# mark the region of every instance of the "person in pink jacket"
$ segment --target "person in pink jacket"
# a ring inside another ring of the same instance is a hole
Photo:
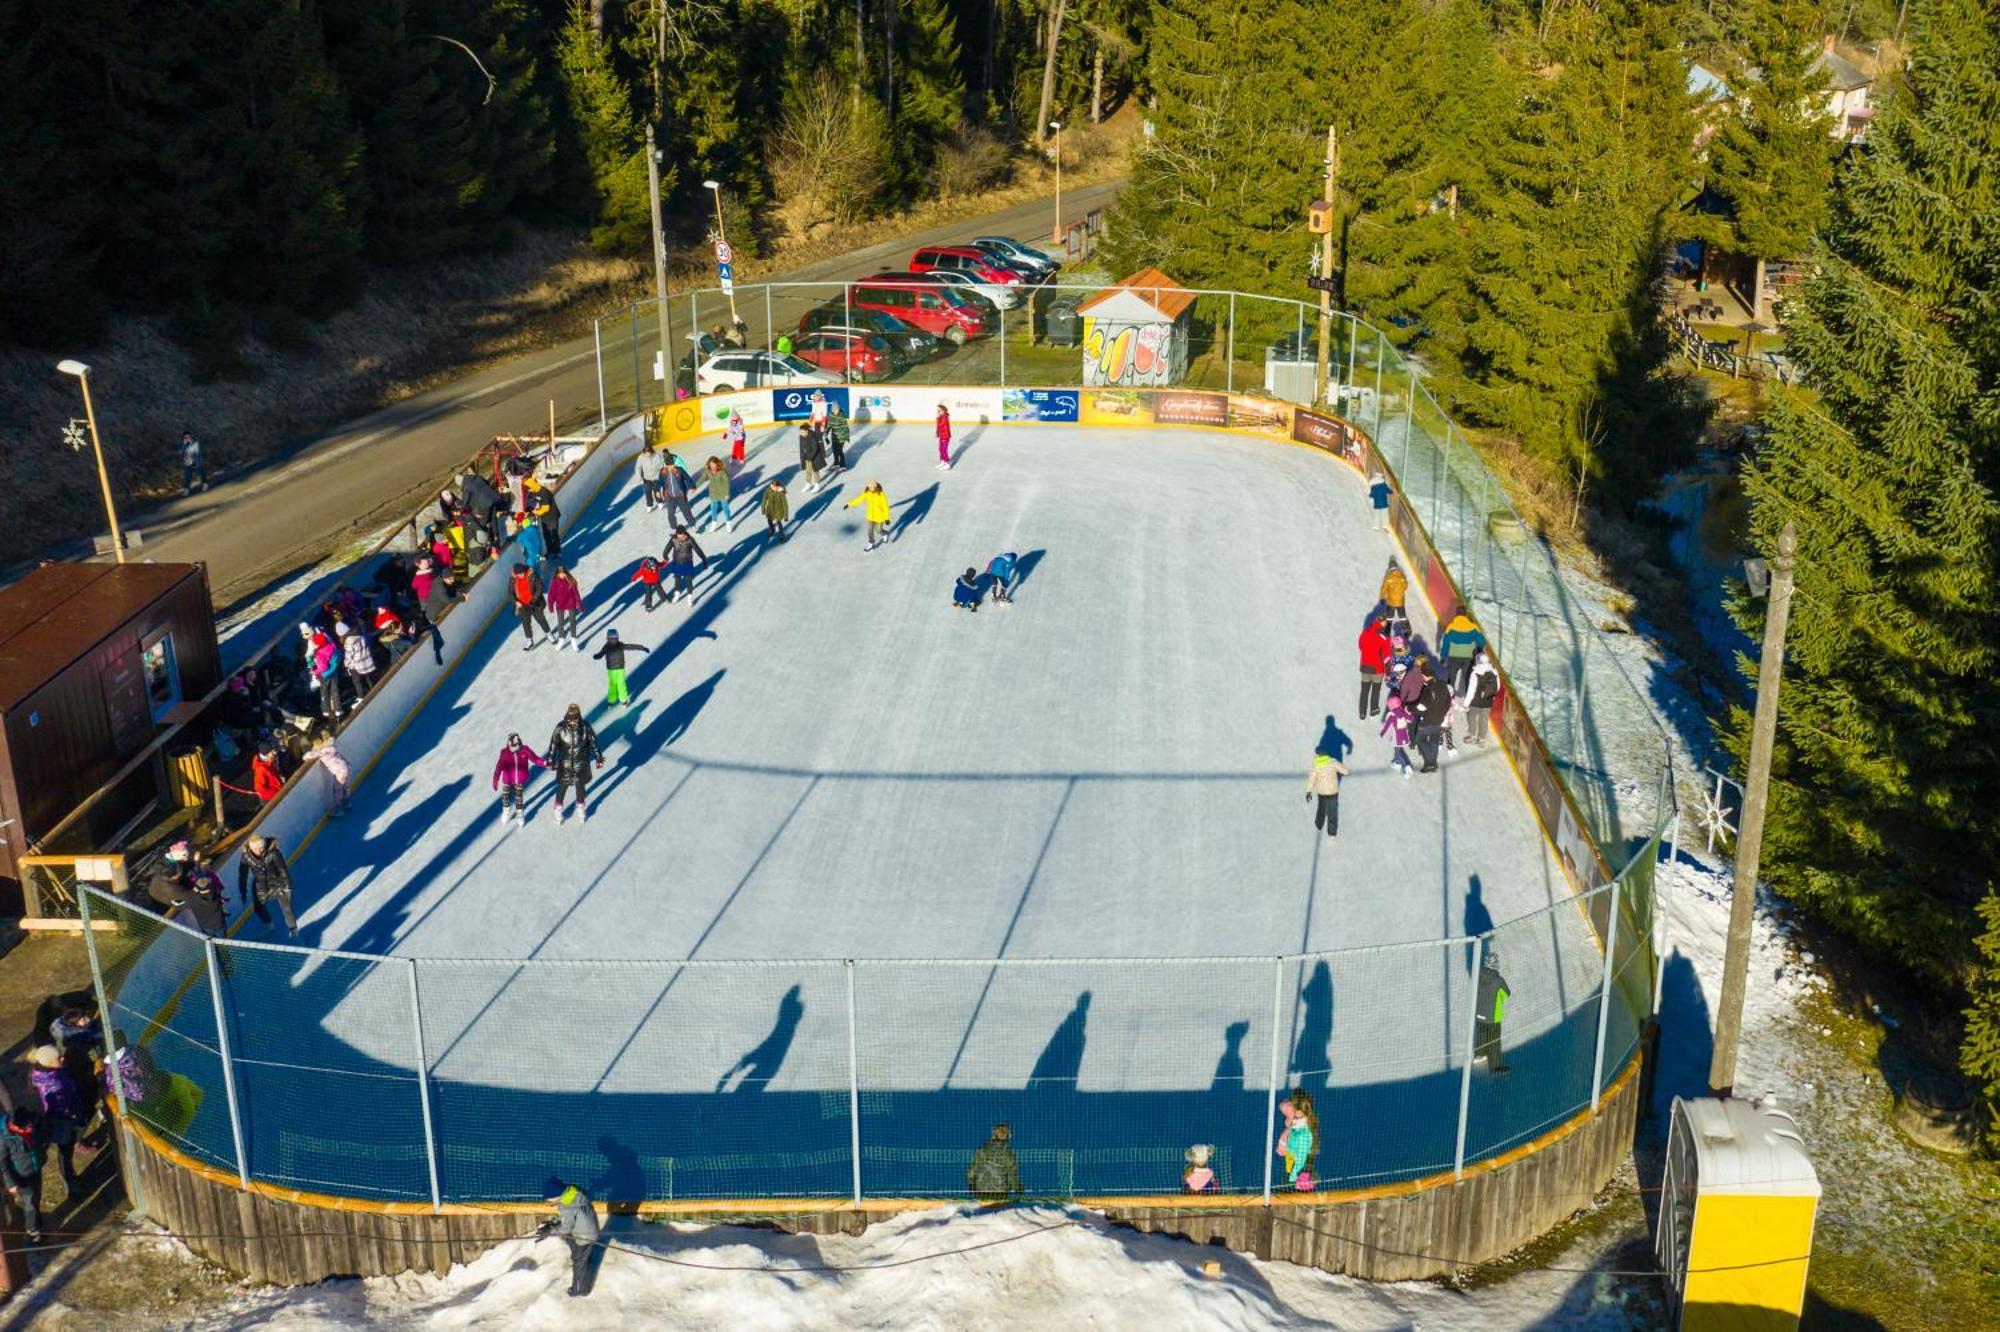
[[[936,421],[936,436],[938,448],[938,470],[949,470],[951,463],[950,448],[952,435],[950,415],[946,404],[940,403],[937,410]]]
[[[1392,695],[1387,701],[1380,733],[1389,737],[1394,747],[1392,766],[1408,778],[1412,775],[1411,764],[1407,751],[1412,739],[1414,728],[1414,719],[1409,709],[1400,696]]]
[[[581,590],[572,573],[564,566],[558,565],[553,573],[546,595],[547,607],[556,616],[552,637],[558,648],[580,649],[578,625],[582,604]]]
[[[498,757],[493,775],[493,788],[502,792],[502,822],[503,828],[511,817],[518,824],[525,824],[524,788],[534,768],[548,768],[546,761],[523,743],[519,733],[510,734]]]

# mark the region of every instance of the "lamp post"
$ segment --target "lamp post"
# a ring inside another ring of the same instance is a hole
[[[707,179],[703,181],[703,187],[712,193],[717,221],[717,238],[723,245],[727,245],[725,226],[720,198],[722,185],[714,179]],[[732,324],[740,322],[734,300],[733,281],[723,284],[730,308]]]
[[[1048,126],[1054,133],[1055,175],[1055,221],[1052,236],[1054,242],[1060,244],[1063,239],[1063,233],[1061,211],[1061,188],[1062,174],[1061,133],[1063,126],[1060,121],[1051,121]]]
[[[666,263],[658,169],[660,156],[655,146],[655,131],[649,122],[646,127],[646,144],[656,295],[656,311],[660,344],[664,403],[670,405],[676,401],[677,385],[671,339],[671,317],[667,296]]]
[[[1761,847],[1793,583],[1796,542],[1795,526],[1788,521],[1777,539],[1776,558],[1769,563],[1769,599],[1760,660],[1750,756],[1734,868],[1730,919],[1727,933],[1723,976],[1717,1011],[1709,1084],[1711,1096],[1726,1097],[1733,1094]]]
[[[66,359],[58,363],[57,369],[62,373],[76,377],[79,381],[86,414],[86,421],[108,519],[114,556],[119,564],[126,562],[125,544],[117,515],[113,494],[109,481],[88,383],[90,367],[75,359]]]

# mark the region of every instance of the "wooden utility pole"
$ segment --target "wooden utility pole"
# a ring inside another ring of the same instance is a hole
[[[645,128],[645,149],[649,183],[649,195],[655,279],[656,311],[663,379],[663,404],[671,405],[676,399],[676,376],[671,338],[671,317],[667,295],[666,259],[659,180],[659,154],[656,147],[654,129],[650,121]],[[551,431],[553,441],[553,417]]]
[[[1330,286],[1333,263],[1335,222],[1331,215],[1334,201],[1338,168],[1337,128],[1330,124],[1327,134],[1323,199],[1329,212],[1328,225],[1321,238],[1321,257],[1319,277]],[[1331,323],[1332,294],[1328,286],[1321,286],[1316,369],[1316,402],[1328,402],[1328,370]]]
[[[1726,1097],[1733,1093],[1745,995],[1756,888],[1793,583],[1796,531],[1789,520],[1779,535],[1776,556],[1772,562],[1767,616],[1760,659],[1751,750],[1736,854],[1730,918],[1709,1081],[1711,1096]]]

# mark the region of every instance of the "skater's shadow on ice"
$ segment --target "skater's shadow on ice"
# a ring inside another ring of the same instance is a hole
[[[740,1072],[743,1076],[733,1089],[736,1093],[754,1093],[764,1091],[779,1071],[789,1051],[804,1012],[804,1005],[800,996],[801,986],[793,984],[781,999],[773,1028],[764,1039],[738,1059],[716,1083],[716,1092],[728,1091],[730,1082]]]
[[[726,673],[726,669],[720,669],[682,694],[657,715],[641,723],[622,716],[603,725],[600,741],[606,746],[621,738],[627,739],[624,748],[615,752],[607,751],[607,756],[615,765],[607,779],[593,790],[593,805],[599,804],[622,785],[628,776],[658,755],[660,750],[684,737],[695,719],[706,706]],[[632,716],[642,715],[647,703],[643,700],[632,707]]]
[[[1354,747],[1351,737],[1341,729],[1333,715],[1329,713],[1325,717],[1322,731],[1316,743],[1315,752],[1328,755],[1338,761],[1344,761]]]
[[[933,483],[909,498],[892,506],[901,511],[890,535],[890,540],[898,540],[910,529],[922,523],[927,517],[935,503],[939,492],[939,483]]]
[[[1016,592],[1025,585],[1046,554],[1044,549],[1038,548],[1022,554],[1017,562],[1012,590]]]
[[[955,465],[963,460],[975,444],[979,442],[985,431],[987,422],[982,421],[963,436],[953,440],[952,460]]]

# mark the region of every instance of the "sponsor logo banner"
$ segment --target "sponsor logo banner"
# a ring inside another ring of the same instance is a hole
[[[1073,423],[1079,421],[1080,391],[1067,389],[1006,389],[1002,398],[1002,420],[1007,421],[1036,421]]]
[[[1358,467],[1364,463],[1365,449],[1359,436],[1343,421],[1301,409],[1294,413],[1292,439],[1325,450]]]
[[[811,412],[812,396],[815,392],[823,393],[830,408],[837,407],[849,415],[849,390],[844,386],[800,386],[772,390],[773,421],[807,420]]]
[[[1162,424],[1177,424],[1223,426],[1228,422],[1228,399],[1224,394],[1172,391],[1160,391],[1152,394],[1152,404],[1155,420]]]

